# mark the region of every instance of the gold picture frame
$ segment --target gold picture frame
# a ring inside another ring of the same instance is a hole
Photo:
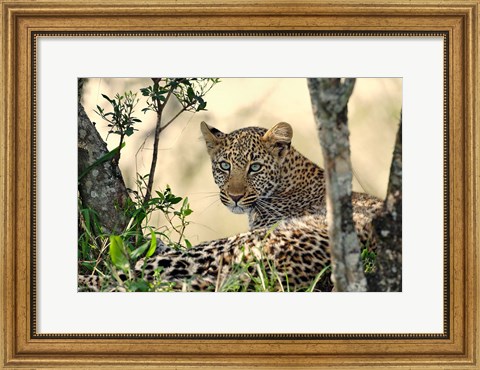
[[[1,365],[6,368],[22,367],[37,368],[71,367],[180,368],[321,368],[367,367],[372,368],[478,368],[480,352],[479,329],[479,232],[477,212],[480,208],[478,179],[480,127],[478,119],[479,0],[415,1],[372,1],[368,5],[358,1],[300,1],[266,0],[261,2],[217,0],[206,3],[199,1],[120,1],[116,2],[43,0],[31,2],[1,0],[2,29],[2,94],[0,135],[1,197],[1,264]],[[239,336],[218,334],[209,336],[192,334],[155,337],[138,334],[81,336],[77,335],[41,335],[35,333],[35,290],[32,284],[36,261],[32,246],[35,240],[32,230],[35,225],[34,209],[36,202],[32,172],[36,165],[34,125],[37,99],[34,84],[35,55],[32,51],[36,35],[43,33],[59,34],[110,35],[114,34],[133,35],[152,32],[169,32],[193,35],[205,32],[228,36],[232,32],[295,34],[299,30],[307,32],[338,32],[382,36],[394,32],[407,35],[436,33],[445,35],[447,66],[445,71],[448,88],[445,99],[448,126],[446,166],[448,170],[449,216],[448,222],[449,244],[446,269],[447,314],[444,335],[381,336],[354,335],[336,336],[257,335]]]

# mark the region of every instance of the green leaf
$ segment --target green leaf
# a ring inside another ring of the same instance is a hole
[[[130,265],[126,255],[123,241],[121,237],[116,235],[110,235],[110,245],[109,252],[111,259],[115,266],[125,271],[129,269]]]
[[[188,98],[192,101],[193,99],[194,101],[195,95],[194,91],[192,87],[188,87],[187,90],[187,94]]]
[[[157,242],[156,235],[153,229],[151,229],[151,236],[150,247],[148,251],[147,250],[146,258],[152,256],[155,251],[157,247]]]
[[[184,217],[188,216],[194,212],[192,210],[188,208],[189,209],[184,209],[182,212]]]
[[[81,266],[82,266],[86,268],[90,271],[93,271],[96,264],[94,262],[90,262],[84,261],[86,262],[81,262]]]
[[[125,135],[130,136],[134,133],[134,129],[132,127],[128,127],[125,131]]]
[[[122,147],[118,147],[107,153],[101,157],[91,165],[89,166],[79,175],[78,180],[79,181],[88,173],[94,168],[102,163],[103,163],[111,159],[116,155],[117,155],[120,150],[124,148],[126,143],[124,141],[121,146]]]
[[[134,260],[136,260],[143,255],[143,254],[147,249],[150,244],[150,242],[146,241],[148,242],[143,243],[141,246],[134,250],[130,253],[130,257]]]
[[[113,101],[115,100],[110,99],[107,95],[103,94],[101,94],[103,98],[110,102],[111,103],[115,102]]]
[[[134,292],[147,292],[151,290],[148,282],[144,280],[138,280],[128,285],[129,291]]]
[[[196,110],[197,112],[203,110],[205,110],[207,103],[208,102],[204,102],[200,103]]]
[[[182,199],[181,197],[173,197],[167,200],[170,201],[171,204],[175,204],[179,203]]]
[[[138,222],[142,220],[146,217],[147,214],[145,209],[143,208],[138,208],[132,213],[130,217],[136,219],[137,223]]]

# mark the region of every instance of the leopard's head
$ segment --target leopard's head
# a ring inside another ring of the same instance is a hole
[[[268,198],[274,193],[279,184],[282,167],[291,149],[292,129],[288,123],[280,122],[269,130],[258,127],[250,127],[239,129],[228,134],[226,134],[202,121],[201,130],[211,159],[213,176],[215,181],[219,188],[221,201],[234,213],[247,213],[262,202],[262,198]]]

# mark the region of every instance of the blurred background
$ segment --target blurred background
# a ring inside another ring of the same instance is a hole
[[[186,237],[193,244],[248,231],[248,216],[232,214],[219,200],[217,187],[213,180],[210,161],[200,130],[200,124],[202,120],[226,133],[242,127],[257,126],[268,128],[281,121],[289,122],[293,128],[293,146],[312,161],[322,166],[322,156],[314,121],[306,79],[290,78],[220,78],[221,82],[214,86],[206,96],[207,111],[195,113],[184,112],[161,134],[158,162],[153,190],[163,191],[168,183],[175,195],[188,198],[193,212],[188,218],[190,222],[186,230]],[[391,158],[402,105],[402,78],[358,78],[349,105],[349,121],[352,162],[354,173],[354,190],[369,193],[383,198],[386,192]],[[110,150],[118,146],[118,135],[110,135],[107,141],[107,122],[94,112],[97,105],[108,111],[111,107],[101,94],[105,94],[111,98],[126,91],[138,92],[139,101],[135,116],[143,121],[135,126],[139,131],[126,139],[126,146],[122,151],[120,166],[127,187],[135,189],[136,172],[142,175],[148,174],[152,156],[156,114],[150,111],[144,114],[141,110],[147,105],[139,89],[153,84],[151,78],[89,78],[84,88],[82,100],[86,111]],[[164,114],[164,120],[169,120],[181,106],[172,98]],[[159,214],[152,218],[152,227],[165,223]]]

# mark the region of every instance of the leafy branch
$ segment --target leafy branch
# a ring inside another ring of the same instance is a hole
[[[116,134],[120,136],[118,148],[120,149],[115,153],[115,159],[118,164],[120,157],[120,150],[124,145],[125,136],[129,136],[133,135],[134,131],[139,131],[133,126],[137,123],[141,123],[141,120],[133,116],[135,106],[138,104],[139,100],[137,97],[137,93],[133,93],[129,91],[121,95],[117,93],[113,99],[102,93],[102,97],[110,103],[114,111],[105,112],[103,108],[97,105],[97,110],[94,110],[101,118],[108,122],[109,132],[108,130],[108,135],[112,134]]]
[[[213,86],[219,82],[218,78],[152,78],[153,85],[141,89],[142,94],[147,97],[147,107],[141,110],[145,113],[149,111],[155,112],[157,116],[153,149],[153,155],[149,173],[148,182],[144,202],[147,203],[151,197],[152,190],[158,156],[159,140],[161,133],[184,112],[198,112],[206,109],[207,102],[204,100],[204,96],[208,93]],[[182,107],[166,122],[162,124],[164,111],[173,95]]]

